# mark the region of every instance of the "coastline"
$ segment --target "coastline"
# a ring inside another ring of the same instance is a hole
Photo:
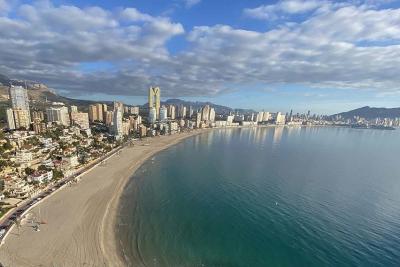
[[[124,147],[120,156],[115,155],[108,159],[106,166],[96,166],[83,176],[79,184],[68,187],[47,198],[30,212],[48,223],[40,226],[41,232],[35,232],[28,220],[24,220],[20,229],[15,226],[0,249],[0,263],[6,266],[125,266],[123,257],[119,250],[118,240],[116,234],[116,227],[118,216],[118,208],[120,201],[120,197],[126,184],[135,172],[149,157],[178,143],[189,137],[208,132],[209,128],[200,130],[167,136],[149,138],[142,141],[135,141],[133,146]]]
[[[103,225],[102,229],[104,232],[102,236],[103,238],[102,243],[103,247],[106,243],[106,239],[108,238],[113,240],[113,249],[116,253],[110,253],[107,257],[113,264],[112,266],[121,266],[119,265],[113,265],[117,262],[122,266],[126,266],[125,258],[123,253],[119,249],[120,244],[118,238],[116,231],[118,222],[118,209],[120,204],[121,198],[120,198],[126,185],[138,169],[150,158],[158,153],[171,147],[190,137],[191,137],[208,132],[213,128],[208,128],[186,133],[182,133],[172,142],[157,149],[153,150],[148,153],[140,160],[133,165],[131,171],[131,175],[125,177],[121,182],[113,198],[109,203],[109,207],[104,215],[103,220]]]

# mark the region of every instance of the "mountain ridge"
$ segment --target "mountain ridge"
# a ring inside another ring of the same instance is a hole
[[[343,112],[332,115],[332,117],[339,115],[343,118],[346,119],[351,119],[355,117],[356,116],[362,117],[366,119],[387,118],[391,118],[392,119],[396,118],[400,118],[400,108],[393,108],[375,107],[366,106],[359,108],[345,112]]]

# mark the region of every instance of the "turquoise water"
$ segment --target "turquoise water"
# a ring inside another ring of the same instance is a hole
[[[218,130],[191,138],[157,155],[146,163],[137,171],[128,184],[122,197],[117,233],[121,241],[121,248],[131,266],[218,266],[222,267],[293,266],[400,266],[400,169],[399,165],[400,131],[388,131],[335,128],[255,128]]]

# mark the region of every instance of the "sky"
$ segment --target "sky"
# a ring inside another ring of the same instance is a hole
[[[252,108],[256,110],[305,112],[310,109],[312,113],[331,114],[368,105],[378,107],[400,107],[400,1],[378,0],[361,1],[295,0],[266,1],[256,0],[72,0],[0,0],[0,72],[14,78],[43,82],[64,96],[83,99],[102,100],[121,100],[128,104],[144,104],[149,86],[161,86],[162,99],[177,98],[189,100],[209,101],[236,108]]]

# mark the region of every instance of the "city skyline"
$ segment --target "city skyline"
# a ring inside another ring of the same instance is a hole
[[[298,0],[274,1],[236,1],[226,10],[224,1],[189,1],[179,0],[169,3],[160,0],[131,2],[122,0],[116,1],[31,1],[0,1],[1,51],[7,51],[7,56],[0,56],[0,72],[13,78],[33,80],[45,83],[62,95],[90,100],[123,99],[130,104],[145,103],[147,87],[156,85],[164,89],[163,99],[178,97],[187,100],[210,101],[219,105],[228,100],[233,108],[243,108],[305,111],[311,109],[318,113],[330,114],[363,106],[396,107],[400,101],[398,73],[399,69],[399,3],[395,1],[302,1]],[[104,33],[111,37],[104,41]]]

